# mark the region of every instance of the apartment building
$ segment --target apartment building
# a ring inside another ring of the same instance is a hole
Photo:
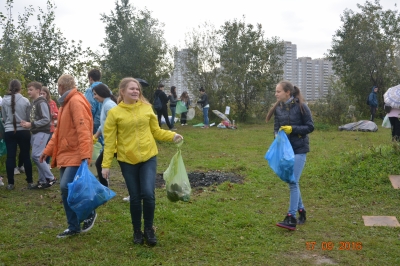
[[[313,59],[310,57],[301,57],[297,58],[297,46],[289,42],[284,42],[285,52],[283,60],[285,60],[283,79],[288,80],[300,88],[305,100],[312,101],[320,98],[326,95],[328,91],[329,80],[334,73],[332,69],[332,62],[324,59]]]

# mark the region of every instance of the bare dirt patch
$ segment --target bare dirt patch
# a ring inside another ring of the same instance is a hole
[[[218,171],[210,171],[208,172],[194,172],[188,173],[189,182],[192,188],[204,187],[208,187],[214,185],[218,185],[222,183],[227,182],[242,184],[245,177],[232,173],[226,173]],[[156,187],[161,188],[165,186],[165,182],[162,174],[156,174]]]

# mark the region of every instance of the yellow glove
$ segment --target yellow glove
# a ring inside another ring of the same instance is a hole
[[[96,144],[98,140],[99,139],[94,136],[96,135],[93,135],[93,144]]]
[[[290,134],[292,131],[292,126],[281,126],[279,130],[283,130],[286,134]]]

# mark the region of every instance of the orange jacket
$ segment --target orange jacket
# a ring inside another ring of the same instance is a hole
[[[78,92],[77,89],[72,89],[66,97],[62,106],[59,110],[58,117],[58,124],[52,137],[43,152],[45,154],[52,157],[51,166],[60,168],[70,166],[80,166],[83,159],[91,159],[93,146],[92,138],[93,122],[91,111],[91,106],[82,93]]]

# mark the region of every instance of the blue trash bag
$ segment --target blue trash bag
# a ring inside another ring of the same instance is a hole
[[[294,159],[295,157],[293,149],[288,138],[286,134],[283,130],[280,130],[265,155],[265,159],[268,161],[269,165],[272,169],[280,178],[282,180],[288,183],[295,183],[294,173],[293,168],[294,170]]]
[[[89,170],[87,160],[84,160],[81,164],[72,183],[68,183],[68,195],[67,200],[68,204],[71,208],[77,215],[80,222],[86,219],[92,211],[98,207],[111,199],[116,196],[116,193],[107,187],[103,186],[97,179]]]

